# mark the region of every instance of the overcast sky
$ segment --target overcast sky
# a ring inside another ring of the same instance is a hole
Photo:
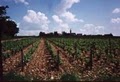
[[[70,29],[72,29],[72,32],[87,34],[102,34],[111,33],[118,36],[120,35],[120,0],[0,0],[0,5],[8,5],[9,7],[7,10],[7,15],[9,16],[16,22],[20,29],[18,35],[38,35],[40,31],[47,32],[45,33],[57,31],[60,33],[63,31],[69,32]]]

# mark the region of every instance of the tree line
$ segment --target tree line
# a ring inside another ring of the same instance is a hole
[[[19,28],[17,26],[16,22],[9,18],[11,17],[6,15],[7,14],[6,9],[10,7],[6,6],[0,6],[0,23],[1,37],[3,39],[9,37],[13,37],[19,32]]]
[[[13,37],[19,32],[19,28],[17,26],[16,22],[9,18],[11,17],[6,15],[7,14],[6,9],[10,7],[6,6],[0,6],[0,81],[4,80],[3,79],[3,72],[2,59],[2,47],[1,40],[5,38],[12,37]]]

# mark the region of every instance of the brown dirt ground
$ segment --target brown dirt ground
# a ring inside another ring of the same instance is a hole
[[[18,65],[21,61],[21,52],[17,52],[16,54],[8,58],[4,61],[3,62],[3,72],[6,73],[11,72],[9,71],[14,71]],[[29,46],[23,49],[23,53],[26,53],[29,49],[30,47],[31,49],[32,45],[29,45]]]

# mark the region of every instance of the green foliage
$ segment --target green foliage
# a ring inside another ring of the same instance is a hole
[[[34,53],[38,46],[39,42],[40,41],[38,41],[33,44],[33,45],[24,56],[23,58],[24,62],[25,63],[29,62],[33,53]]]
[[[53,60],[54,58],[55,60],[55,53],[52,49],[50,44],[48,44],[50,43],[46,41],[45,43],[46,43],[47,50],[48,50]]]
[[[3,53],[3,57],[4,59],[8,58],[12,55],[15,55],[13,54],[20,51],[22,49],[37,41],[39,39],[35,38],[25,38],[20,40],[14,41],[6,41],[2,43],[2,48],[3,52],[7,51],[8,50],[11,52]],[[10,53],[13,52],[14,52],[14,53]],[[8,54],[9,54],[9,55],[8,56]]]
[[[72,55],[73,56],[74,54],[75,58],[76,59],[77,59],[81,57],[81,54],[83,54],[83,56],[87,55],[87,52],[90,51],[91,51],[91,46],[95,48],[93,48],[93,51],[92,55],[93,53],[93,58],[97,57],[97,59],[101,59],[100,58],[102,54],[106,54],[107,58],[110,60],[112,60],[113,59],[115,54],[114,55],[114,51],[113,53],[112,51],[110,55],[110,50],[119,49],[120,49],[120,44],[119,46],[120,39],[118,38],[111,38],[111,40],[110,40],[107,38],[95,38],[97,39],[93,38],[47,38],[48,40],[57,46],[62,48],[63,50],[67,51],[68,55],[67,53],[68,56]],[[111,49],[109,49],[110,43],[109,45],[109,41],[112,41],[110,42],[111,44]],[[82,57],[84,58],[84,61],[88,60],[87,59],[86,57]],[[108,49],[108,52],[105,51]]]
[[[13,21],[11,20],[7,20],[5,24],[7,25],[3,28],[3,34],[1,35],[5,35],[9,36],[14,37],[14,36],[17,32],[18,34],[19,28],[17,28],[17,24]]]
[[[29,79],[17,74],[13,72],[11,72],[9,73],[4,75],[3,78],[4,81],[29,81]]]
[[[98,78],[97,77],[96,81],[120,81],[120,76],[114,76],[107,74],[103,74]]]
[[[5,60],[5,59],[10,57],[12,55],[9,53],[2,53],[3,55],[3,60]]]
[[[62,64],[62,60],[60,58],[59,54],[52,49],[54,48],[52,48],[50,43],[47,41],[45,41],[45,42],[47,49],[49,52],[53,61],[54,61],[57,67]]]
[[[23,76],[18,74],[14,72],[8,72],[10,73],[4,74],[3,79],[3,81],[29,81],[30,82],[35,81],[40,81],[41,78],[32,77],[28,76]],[[31,80],[31,78],[32,78],[32,79]]]
[[[79,81],[78,75],[77,77],[75,74],[65,74],[61,76],[60,80],[65,81]]]

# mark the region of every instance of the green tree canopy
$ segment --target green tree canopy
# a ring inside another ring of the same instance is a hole
[[[14,36],[17,32],[18,34],[19,28],[17,28],[17,24],[13,21],[12,20],[8,20],[4,23],[6,23],[5,27],[3,29],[3,33],[2,31],[3,35],[11,36],[14,37]]]
[[[6,15],[6,8],[10,8],[7,6],[0,6],[0,25],[1,35],[3,39],[5,37],[3,36],[8,36],[12,37],[16,36],[14,35],[19,32],[19,28],[17,28],[17,24],[13,21],[11,20],[7,20],[11,17],[7,16]]]

